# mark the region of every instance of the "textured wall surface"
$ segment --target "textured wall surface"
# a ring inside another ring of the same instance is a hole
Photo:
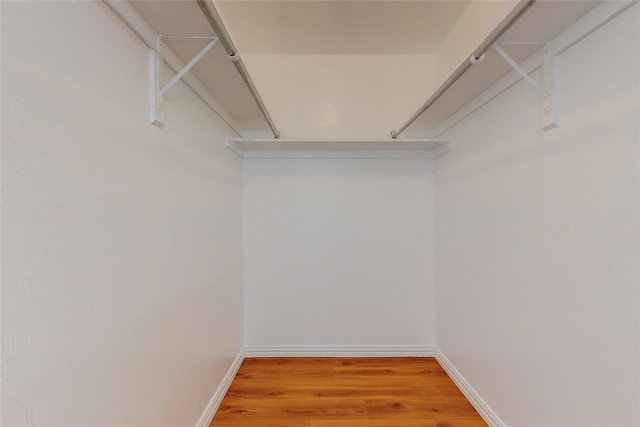
[[[390,131],[412,115],[424,101],[425,94],[435,89],[434,71],[435,67],[433,55],[358,55],[282,54],[247,54],[242,56],[251,70],[256,70],[254,80],[260,91],[283,135],[288,138],[365,139],[384,139],[390,137]]]
[[[433,281],[434,277],[434,173],[432,160],[411,159],[407,160],[339,159],[265,160],[245,160],[245,316],[246,344],[252,346],[294,346],[339,345],[343,346],[434,345]]]
[[[561,58],[561,127],[546,133],[539,130],[539,95],[521,82],[442,135],[453,140],[454,150],[434,162],[426,160],[246,160],[243,191],[241,161],[223,146],[231,130],[180,83],[168,93],[166,128],[156,129],[147,123],[147,49],[99,2],[2,2],[2,416],[1,425],[194,425],[243,344],[243,301],[246,345],[284,345],[431,345],[435,343],[502,419],[510,426],[630,426],[639,424],[639,217],[638,114],[638,5],[566,51]],[[340,123],[358,127],[358,134],[385,138],[390,126],[381,124],[379,110],[361,122],[345,121],[328,105],[349,106],[348,97],[366,94],[363,79],[346,98],[332,88],[307,124],[295,123],[292,133],[314,125],[326,136],[348,137]],[[393,74],[389,87],[408,88],[387,62],[376,75]],[[431,61],[417,61],[412,73],[433,68]],[[363,62],[349,68],[356,78],[364,69]],[[282,112],[299,113],[283,100]]]
[[[560,55],[560,127],[546,133],[540,129],[540,96],[522,81],[444,134],[456,147],[437,162],[437,252],[436,257],[437,345],[508,426],[635,426],[639,424],[639,236],[639,143],[639,13],[637,4]]]
[[[232,131],[180,83],[168,93],[166,127],[159,130],[148,123],[147,49],[100,2],[2,2],[2,425],[136,425],[194,425],[242,346],[242,163],[224,147],[224,139]]]

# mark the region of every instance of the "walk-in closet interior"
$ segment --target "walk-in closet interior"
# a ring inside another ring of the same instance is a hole
[[[640,425],[640,12],[638,0],[414,0],[180,0],[26,1],[1,1],[1,256],[1,426],[208,426],[244,358],[272,356],[374,356],[433,357],[490,426],[553,427],[569,426],[628,427]]]

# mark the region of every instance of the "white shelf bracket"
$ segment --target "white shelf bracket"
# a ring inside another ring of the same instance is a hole
[[[557,55],[551,56],[549,43],[496,43],[493,46],[497,53],[538,92],[542,95],[541,116],[541,128],[546,131],[554,128],[558,126],[558,92],[559,70],[559,61]],[[502,49],[501,45],[543,46],[542,81],[542,85],[537,82],[525,71]]]
[[[164,124],[164,111],[163,98],[164,94],[180,80],[207,52],[213,48],[218,41],[218,38],[212,37],[188,36],[169,36],[159,35],[157,38],[157,49],[150,49],[150,79],[151,83],[150,100],[150,123],[161,128]],[[161,86],[164,79],[164,71],[165,65],[162,53],[163,39],[200,39],[209,40],[209,42],[192,60],[179,71],[175,75],[170,81],[163,86]]]

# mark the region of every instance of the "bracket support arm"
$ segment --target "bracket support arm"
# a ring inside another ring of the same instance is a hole
[[[493,45],[494,50],[526,81],[543,97],[542,104],[541,128],[546,131],[554,128],[558,126],[558,83],[559,79],[558,64],[558,57],[550,55],[550,43],[504,43],[508,45],[544,46],[542,69],[542,86],[537,82],[505,52],[500,45],[497,43]]]
[[[219,39],[214,37],[182,36],[166,36],[158,35],[157,50],[150,49],[152,58],[151,82],[152,82],[151,92],[150,113],[150,122],[157,127],[162,127],[164,124],[164,118],[163,95],[172,87],[201,60],[204,55],[215,46]],[[164,60],[161,49],[163,44],[161,38],[176,39],[207,39],[211,41],[186,65],[179,71],[175,75],[168,83],[161,87],[163,79]]]
[[[550,96],[537,82],[530,77],[528,73],[523,70],[498,44],[494,44],[494,48],[499,55],[510,65],[514,68],[514,70],[520,74],[528,83],[546,99]]]

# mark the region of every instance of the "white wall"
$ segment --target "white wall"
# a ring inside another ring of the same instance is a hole
[[[132,425],[194,425],[242,346],[242,229],[241,162],[224,147],[224,138],[232,133],[220,119],[180,83],[168,93],[166,127],[161,130],[148,124],[147,95],[147,49],[99,2],[2,2],[2,425]]]
[[[347,346],[434,345],[433,265],[434,261],[434,173],[432,160],[348,159],[306,159],[272,160],[254,159],[245,161],[244,206],[245,232],[245,338],[247,346],[288,346],[297,347],[331,345]]]
[[[444,83],[463,62],[469,59],[470,55],[477,49],[480,42],[485,39],[512,10],[517,4],[519,0],[472,0],[440,46],[435,56],[435,71],[433,80],[437,88]]]
[[[437,309],[437,345],[508,426],[639,426],[639,355],[639,196],[638,135],[639,101],[638,4],[561,55],[561,127],[546,133],[539,128],[540,97],[522,81],[443,135],[453,141],[455,149],[437,161],[437,253],[436,257]]]
[[[332,55],[310,54],[242,54],[248,70],[257,70],[252,75],[263,99],[284,138],[368,139],[389,139],[391,130],[397,127],[413,114],[424,102],[425,94],[435,90],[434,76],[435,66],[433,55]]]

